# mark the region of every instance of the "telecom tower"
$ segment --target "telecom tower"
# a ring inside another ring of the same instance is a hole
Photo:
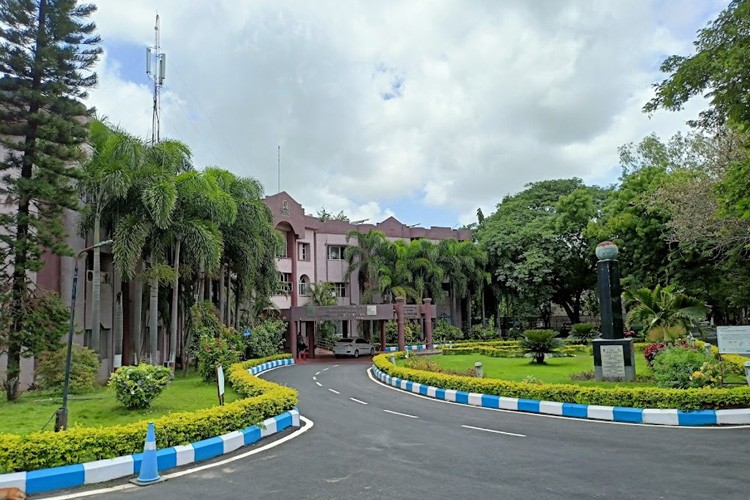
[[[155,23],[155,45],[152,47],[147,47],[146,73],[154,84],[153,97],[152,132],[152,137],[151,141],[152,145],[160,141],[160,116],[160,92],[165,76],[166,54],[161,52],[160,41],[159,15],[157,13]]]

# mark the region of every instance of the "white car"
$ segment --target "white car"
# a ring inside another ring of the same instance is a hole
[[[333,348],[334,357],[348,356],[352,356],[356,358],[362,355],[375,355],[375,347],[366,340],[362,338],[354,337],[356,338],[342,338],[337,341],[336,342]]]

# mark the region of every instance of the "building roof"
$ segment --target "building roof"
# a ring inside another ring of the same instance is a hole
[[[447,227],[434,226],[427,228],[405,225],[392,216],[375,224],[353,224],[348,221],[334,220],[320,221],[317,217],[305,214],[305,208],[286,192],[283,191],[274,195],[267,196],[264,201],[273,212],[275,226],[287,226],[293,230],[297,237],[303,238],[307,229],[326,234],[347,234],[351,231],[366,233],[372,230],[382,231],[386,237],[408,240],[421,238],[433,240],[440,240],[452,238],[461,241],[473,239],[471,231],[467,230],[458,230]]]

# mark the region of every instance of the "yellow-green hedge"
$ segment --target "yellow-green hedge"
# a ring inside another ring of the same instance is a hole
[[[694,410],[750,407],[750,387],[727,389],[674,389],[631,387],[606,388],[579,386],[571,384],[534,384],[487,378],[478,378],[438,373],[412,369],[394,365],[388,360],[388,355],[378,355],[372,360],[376,367],[391,376],[441,388],[508,397],[592,405],[618,406],[622,407]]]
[[[524,351],[516,340],[501,344],[497,343],[479,343],[471,345],[463,345],[455,347],[442,347],[441,352],[446,355],[482,354],[491,357],[521,357]],[[586,354],[591,352],[591,348],[585,345],[572,344],[565,345],[557,350],[561,354],[571,356],[577,354]]]
[[[158,446],[164,448],[187,444],[242,429],[289,410],[297,404],[297,391],[259,378],[248,373],[247,369],[269,361],[291,357],[287,353],[231,365],[227,378],[234,389],[247,398],[221,406],[190,412],[174,413],[154,420]],[[142,452],[147,425],[146,420],[134,423],[100,428],[80,427],[57,433],[51,431],[37,432],[24,435],[0,434],[0,473],[18,471],[25,471],[85,462],[133,454]]]

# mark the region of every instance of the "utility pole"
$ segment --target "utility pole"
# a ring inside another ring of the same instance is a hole
[[[280,146],[279,144],[277,151],[277,162],[278,182],[278,188],[277,193],[281,193],[281,176],[280,155]]]
[[[166,54],[160,51],[160,40],[159,16],[157,13],[155,23],[155,43],[153,47],[147,47],[147,54],[146,73],[150,78],[154,84],[153,95],[152,134],[151,144],[157,144],[160,140],[160,92],[165,76]]]

